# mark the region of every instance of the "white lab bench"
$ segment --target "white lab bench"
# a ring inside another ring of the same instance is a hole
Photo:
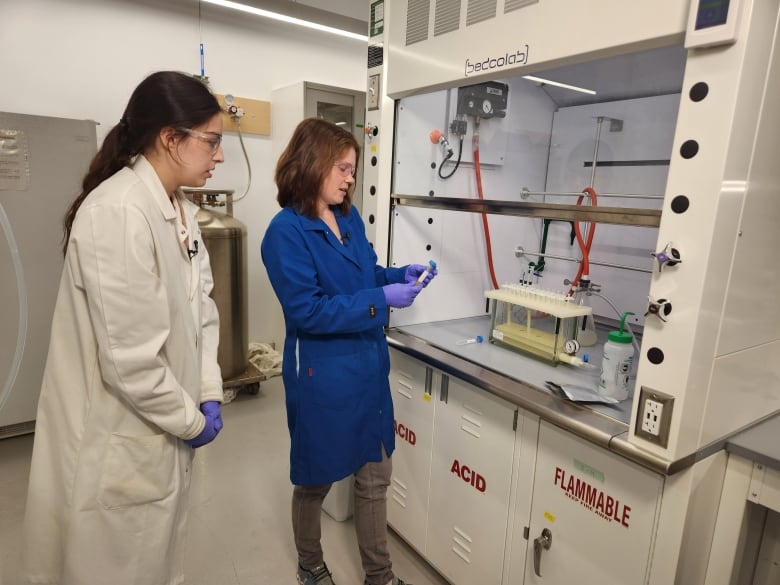
[[[390,329],[387,336],[391,347],[391,387],[395,407],[396,441],[392,486],[388,496],[388,520],[391,526],[454,585],[477,582],[487,584],[565,584],[575,582],[623,585],[650,583],[652,552],[659,537],[659,516],[668,477],[724,449],[724,441],[671,465],[632,447],[627,440],[630,399],[618,406],[572,403],[546,390],[544,382],[595,384],[594,374],[563,365],[553,366],[486,342],[458,346],[457,340],[482,335],[487,339],[489,319],[480,317]],[[601,349],[589,348],[594,363],[599,364]]]
[[[545,385],[546,380],[561,384],[571,383],[594,388],[597,387],[603,351],[603,345],[606,340],[607,332],[603,327],[597,327],[598,343],[591,347],[582,347],[578,353],[578,358],[587,355],[595,370],[587,370],[562,364],[552,367],[547,363],[516,352],[489,344],[490,316],[483,316],[403,326],[399,331],[423,340],[427,343],[444,351],[482,366],[486,369],[502,373],[508,377],[550,394]],[[588,407],[594,411],[627,424],[629,420],[636,372],[630,377],[631,391],[627,399],[619,404],[607,404],[589,403]],[[476,337],[482,335],[484,342],[458,345],[457,341]]]

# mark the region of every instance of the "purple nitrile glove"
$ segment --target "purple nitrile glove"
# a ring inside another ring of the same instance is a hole
[[[410,306],[422,289],[422,285],[415,285],[412,283],[395,283],[384,286],[383,290],[387,304],[392,307],[399,308],[404,308]]]
[[[425,278],[422,283],[424,289],[438,273],[437,267],[433,267],[416,264],[411,264],[406,267],[404,274],[404,279],[406,283],[414,284],[424,271],[429,270],[428,274]]]
[[[213,417],[214,427],[218,433],[223,427],[223,423],[221,415],[221,410],[220,403],[215,401],[208,401],[201,404],[200,409],[203,414],[208,417]]]
[[[184,442],[193,448],[197,448],[207,444],[214,440],[222,428],[223,424],[221,416],[221,412],[219,403],[215,401],[203,402],[200,408],[206,419],[204,427],[200,434],[193,438]]]

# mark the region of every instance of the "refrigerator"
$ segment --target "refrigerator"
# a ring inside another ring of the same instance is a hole
[[[34,423],[48,347],[51,323],[63,262],[62,250],[63,220],[66,210],[80,191],[81,182],[96,151],[96,121],[0,112],[0,439],[34,431]]]

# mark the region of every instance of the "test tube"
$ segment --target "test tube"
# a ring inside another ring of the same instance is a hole
[[[432,260],[429,260],[429,267],[424,270],[419,276],[415,283],[416,286],[422,285],[424,281],[428,276],[431,270],[436,269],[436,262]]]
[[[456,341],[456,345],[462,346],[465,345],[476,343],[482,343],[484,339],[482,335],[477,335],[476,337],[463,339]]]

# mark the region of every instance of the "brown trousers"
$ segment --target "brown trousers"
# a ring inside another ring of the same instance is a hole
[[[393,579],[392,567],[387,544],[387,509],[386,494],[392,472],[392,464],[383,449],[383,458],[381,462],[370,462],[363,465],[354,475],[354,510],[355,526],[361,559],[366,576],[366,582],[370,585],[385,585]],[[292,516],[294,536],[300,564],[305,569],[312,569],[322,564],[324,560],[321,542],[321,513],[323,501],[333,484],[325,484],[316,486],[294,486],[292,501]]]

